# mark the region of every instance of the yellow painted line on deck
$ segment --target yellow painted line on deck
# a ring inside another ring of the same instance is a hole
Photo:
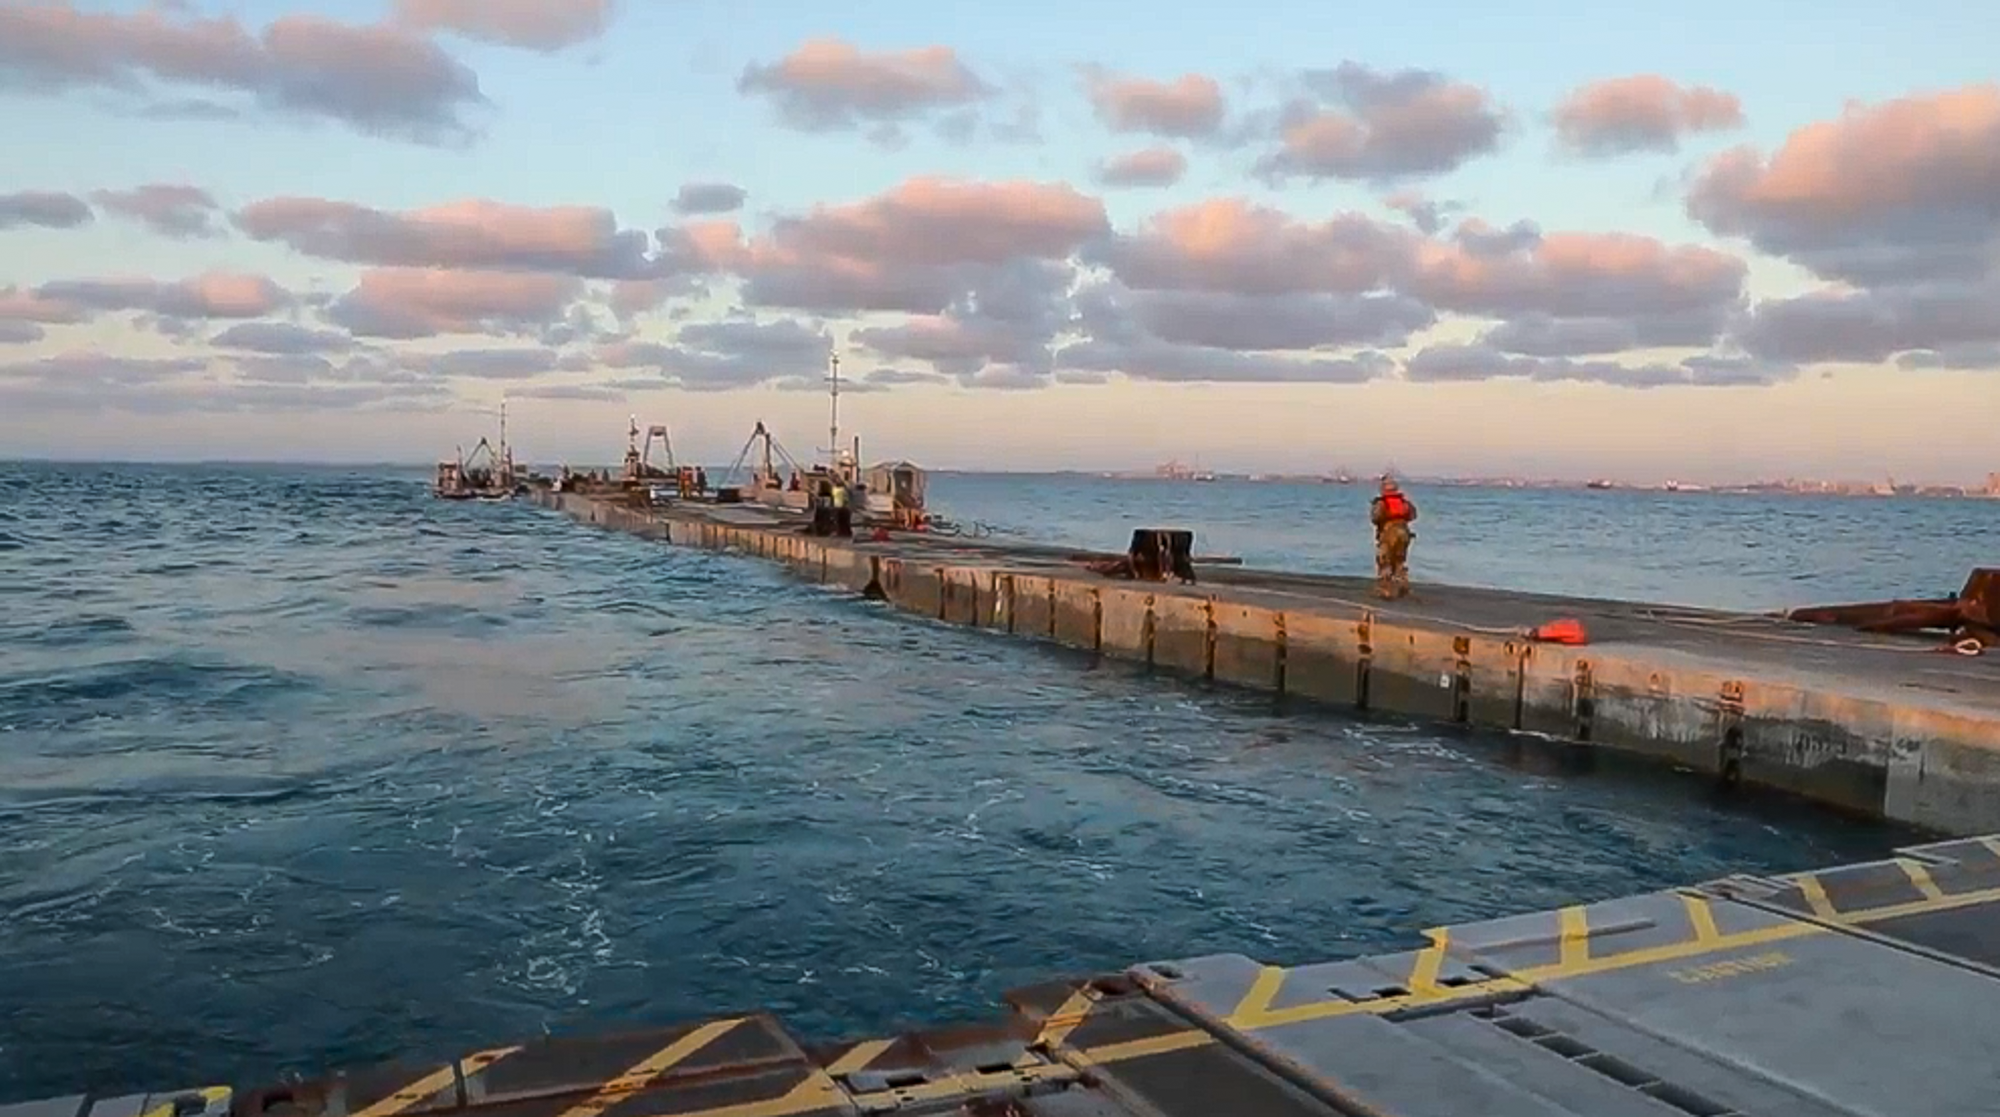
[[[737,1103],[685,1113],[680,1117],[790,1117],[823,1109],[844,1108],[851,1095],[840,1087],[825,1072],[815,1071],[802,1083],[781,1097],[759,1101]]]
[[[1042,1047],[1053,1047],[1061,1043],[1085,1021],[1097,1001],[1087,986],[1074,991],[1053,1015],[1045,1019],[1034,1042]]]
[[[1028,1050],[1024,1051],[1012,1064],[1017,1067],[1028,1067],[1041,1064],[1046,1060],[1036,1051],[1049,1052],[1061,1045],[1088,1017],[1097,1002],[1088,985],[1074,990],[1053,1015],[1045,1018]]]
[[[169,1101],[145,1111],[142,1117],[173,1117],[178,1099],[197,1093],[203,1099],[204,1109],[229,1100],[232,1096],[232,1088],[225,1086],[212,1086],[173,1095]]]
[[[1424,931],[1431,944],[1418,952],[1407,984],[1412,992],[1420,995],[1434,993],[1440,990],[1438,983],[1443,963],[1447,954],[1449,938],[1447,928],[1435,928]]]
[[[564,1111],[560,1117],[594,1117],[655,1081],[672,1068],[739,1025],[745,1018],[729,1018],[703,1024],[604,1083],[593,1095]]]
[[[1900,866],[1914,887],[1928,900],[1935,901],[1945,899],[1946,895],[1934,879],[1926,866],[1914,861],[1898,859],[1896,863]]]
[[[413,1082],[377,1102],[351,1113],[349,1117],[390,1117],[403,1113],[435,1096],[444,1090],[455,1086],[458,1074],[455,1062]],[[521,1050],[519,1045],[476,1053],[465,1060],[483,1059],[482,1067]]]
[[[1326,1001],[1243,1016],[1233,1015],[1224,1022],[1237,1029],[1248,1030],[1361,1013],[1381,1014],[1476,997],[1527,991],[1539,982],[1586,976],[1765,945],[1814,935],[1836,933],[1840,927],[2000,902],[2000,887],[1858,911],[1830,919],[1828,923],[1792,921],[1754,930],[1685,941],[1584,960],[1577,963],[1527,967],[1509,975],[1432,993],[1357,1002]]]
[[[1805,874],[1796,878],[1796,882],[1814,915],[1824,919],[1840,919],[1841,915],[1832,903],[1823,885],[1815,875]]]
[[[1242,1016],[1259,1015],[1266,1011],[1280,990],[1288,972],[1284,966],[1264,966],[1231,1015],[1232,1018]]]
[[[1707,898],[1683,892],[1681,898],[1694,934],[1694,942],[1712,944],[1722,937],[1715,921],[1711,905]]]
[[[1217,1042],[1214,1036],[1200,1029],[1190,1029],[1163,1035],[1105,1045],[1093,1048],[1072,1050],[1065,1053],[1066,1057],[1081,1066],[1095,1066],[1195,1048]]]
[[[824,1069],[828,1076],[837,1077],[863,1070],[885,1051],[895,1043],[894,1039],[876,1039],[855,1044]]]
[[[1564,967],[1573,967],[1587,963],[1590,957],[1589,942],[1590,933],[1586,908],[1580,905],[1573,905],[1562,908],[1559,915],[1559,964]]]

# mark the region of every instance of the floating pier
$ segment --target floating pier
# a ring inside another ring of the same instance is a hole
[[[1372,600],[1368,580],[1203,567],[1199,584],[1109,579],[1084,567],[1073,550],[904,533],[882,542],[805,535],[794,517],[751,507],[687,504],[637,509],[604,495],[535,489],[531,498],[580,520],[679,544],[759,556],[782,563],[805,578],[884,598],[901,609],[957,624],[1011,633],[1198,677],[1349,708],[1514,731],[1650,757],[1720,780],[1779,789],[1850,812],[1956,836],[2000,829],[2000,655],[1941,655],[1936,641],[1859,633],[1752,615],[1419,584],[1414,599]],[[1561,617],[1581,621],[1590,639],[1585,647],[1543,643],[1528,633]]]
[[[748,1013],[626,1035],[552,1038],[249,1089],[221,1087],[104,1098],[86,1094],[0,1108],[0,1117],[810,1117],[877,1115],[1003,1117],[1991,1117],[2000,1110],[2000,841],[1991,836],[1906,848],[1892,858],[1775,878],[1731,877],[1697,886],[1428,931],[1421,946],[1398,953],[1284,968],[1231,953],[1140,964],[1118,974],[1045,983],[1006,995],[1006,1016],[972,1025],[833,1044],[805,1043],[768,1014]]]

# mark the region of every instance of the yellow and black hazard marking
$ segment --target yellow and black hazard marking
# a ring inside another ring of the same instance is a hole
[[[321,1112],[338,1112],[350,1117],[398,1117],[457,1108],[461,1100],[460,1064],[469,1060],[483,1065],[498,1061],[520,1050],[518,1045],[482,1051],[445,1064],[422,1067],[406,1063],[387,1064],[345,1073],[287,1091],[262,1091],[246,1097],[239,1108],[248,1114],[261,1114],[268,1103],[275,1103],[280,1097],[294,1105],[317,1106]]]
[[[220,1117],[229,1112],[234,1092],[230,1086],[211,1086],[171,1093],[149,1095],[141,1109],[141,1117]]]
[[[667,1075],[686,1075],[721,1067],[804,1061],[801,1053],[776,1022],[766,1015],[723,1019],[620,1035],[589,1037],[554,1037],[538,1040],[484,1066],[462,1065],[467,1103],[477,1105],[520,1099],[596,1093],[628,1093]]]

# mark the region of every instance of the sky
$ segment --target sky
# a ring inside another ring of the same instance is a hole
[[[719,0],[266,0],[130,3],[0,0],[0,4],[0,457],[430,462],[493,432],[503,398],[516,455],[537,464],[614,462],[629,418],[668,426],[681,459],[728,463],[762,420],[796,458],[827,448],[829,358],[839,356],[842,442],[939,468],[1128,470],[1175,459],[1220,470],[1363,471],[1724,481],[1783,476],[1977,482],[2000,465],[2000,251],[2000,7],[1942,0],[1687,0],[1656,16],[1600,4],[1412,2],[1375,8],[1275,0],[1217,6],[1157,0],[722,4]]]

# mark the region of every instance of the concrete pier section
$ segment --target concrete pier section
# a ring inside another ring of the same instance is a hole
[[[1286,967],[1228,954],[1147,962],[1118,973],[1050,982],[1007,994],[1002,1018],[896,1036],[825,1044],[804,1043],[770,1015],[751,1012],[623,1035],[549,1038],[264,1086],[52,1099],[0,1108],[0,1117],[851,1117],[876,1114],[1008,1117],[1996,1117],[2000,1105],[2000,838],[1982,837],[1909,848],[1888,859],[1775,878],[1738,877],[1610,901],[1431,930],[1404,952]]]
[[[887,542],[805,536],[796,520],[753,506],[690,504],[640,511],[597,496],[536,490],[532,499],[580,520],[682,545],[738,552],[779,562],[810,580],[880,596],[901,609],[956,624],[1038,639],[1183,674],[1349,708],[1520,732],[1655,758],[1717,779],[1787,791],[1840,809],[1954,835],[2000,829],[2000,657],[1940,654],[1933,641],[1875,636],[1786,623],[1772,618],[1622,602],[1419,585],[1413,600],[1372,600],[1367,581],[1239,569],[1203,569],[1199,585],[1111,580],[1068,560],[1074,551],[902,534]],[[1522,633],[1560,617],[1582,620],[1591,640],[1581,647],[1537,643]]]

